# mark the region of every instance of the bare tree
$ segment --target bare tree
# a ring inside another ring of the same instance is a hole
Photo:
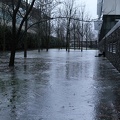
[[[62,19],[58,18],[54,20],[56,21],[52,22],[54,23],[54,31],[59,43],[57,44],[59,44],[59,48],[62,48],[63,44],[65,41],[64,40],[65,36],[65,32],[66,26],[65,28],[66,24],[65,19]],[[57,14],[58,16],[62,16],[62,12],[60,8],[58,8],[57,12],[58,10]]]
[[[37,26],[37,30],[38,32],[36,33],[39,33],[38,38],[39,46],[39,50],[37,51],[40,51],[40,47],[42,43],[45,43],[46,49],[47,52],[49,48],[49,47],[51,32],[52,31],[51,28],[52,24],[51,22],[51,18],[53,14],[53,12],[57,5],[58,6],[60,4],[59,0],[45,0],[47,1],[43,0],[38,0],[36,5],[35,5],[37,9],[38,11],[39,9],[39,16],[36,22],[38,22]],[[44,21],[45,22],[40,22],[40,21]]]
[[[92,31],[91,23],[89,22],[84,25],[85,34],[86,46],[86,51],[88,47],[88,41],[90,41],[91,37],[90,39],[91,35],[89,35],[93,32]]]
[[[90,17],[88,13],[86,13],[85,6],[84,4],[81,4],[81,8],[79,12],[79,14],[78,14],[81,19],[82,20],[78,22],[77,29],[77,33],[78,33],[80,37],[79,36],[80,40],[81,51],[83,51],[83,47],[84,47],[83,45],[83,41],[84,43],[86,38],[86,48],[87,50],[87,45],[88,39],[89,29],[87,28],[90,28],[90,23],[91,25],[90,21]]]
[[[28,9],[24,15],[20,13],[20,9],[22,5],[22,2],[24,1],[18,0],[10,0],[5,2],[7,3],[5,4],[9,5],[9,9],[8,10],[12,20],[12,32],[11,30],[12,36],[10,44],[11,42],[11,52],[10,57],[9,66],[14,66],[15,57],[16,49],[18,43],[21,38],[21,34],[22,28],[26,20],[32,9],[35,2],[35,0],[32,0],[30,4],[29,5]],[[22,16],[21,19],[20,23],[18,25],[17,20],[18,14],[20,14]]]
[[[71,23],[71,19],[75,14],[76,13],[75,0],[66,0],[68,1],[64,1],[64,8],[65,8],[63,12],[64,12],[64,16],[66,17],[66,51],[68,51],[69,53],[70,49],[70,29]]]
[[[21,40],[21,32],[24,26],[25,28],[25,34],[27,31],[27,29],[34,25],[37,25],[39,30],[38,31],[38,37],[39,35],[41,40],[42,39],[41,35],[44,36],[46,36],[45,41],[46,39],[46,48],[48,51],[50,38],[51,32],[51,25],[52,15],[52,11],[58,4],[59,6],[59,2],[56,2],[56,0],[48,0],[44,1],[40,0],[31,0],[29,4],[28,5],[28,0],[4,0],[6,1],[5,4],[9,6],[8,9],[9,14],[11,17],[11,21],[12,31],[11,29],[12,37],[10,42],[11,44],[11,52],[10,57],[9,66],[14,66],[15,55],[18,42]],[[71,36],[70,34],[73,28],[72,23],[73,19],[75,20],[77,16],[76,15],[77,10],[75,4],[75,0],[69,0],[62,2],[64,3],[64,7],[62,7],[61,14],[63,16],[64,16],[58,26],[58,32],[59,38],[63,39],[65,32],[66,34],[66,49],[69,53],[70,49],[70,42]],[[81,22],[77,22],[80,24],[76,25],[74,23],[74,40],[75,38],[76,40],[77,36],[75,33],[78,29],[79,36],[81,35],[83,38],[83,11],[82,13],[82,27],[81,26]],[[30,16],[30,14],[32,11],[34,5],[34,11],[35,13],[39,12],[38,16],[34,15],[32,16],[34,20],[33,19],[34,23],[30,26],[28,28],[27,24]],[[62,26],[66,21],[66,31],[64,30],[63,30]],[[26,51],[27,47],[26,46],[26,41],[24,45],[25,47],[25,51],[24,56],[26,56]],[[24,9],[25,7],[25,11],[21,11],[22,6]],[[41,41],[40,39],[40,43],[41,45]],[[34,3],[37,2],[37,4]],[[81,27],[82,28],[82,32],[81,29]],[[56,19],[59,17],[55,18]],[[38,4],[39,2],[39,6]],[[64,31],[64,33],[62,32]],[[38,12],[35,12],[36,11]]]

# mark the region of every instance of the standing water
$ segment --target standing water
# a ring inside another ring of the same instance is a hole
[[[65,50],[60,50],[52,49],[47,52],[42,50],[39,54],[36,50],[32,51],[28,51],[28,58],[24,59],[23,56],[23,52],[16,53],[15,66],[14,70],[8,67],[9,53],[0,53],[1,57],[0,62],[0,120],[119,120],[120,118],[120,75],[116,69],[112,66],[106,58],[100,57],[96,57],[96,50],[90,50],[81,52],[78,50],[71,50],[71,52],[65,52]]]

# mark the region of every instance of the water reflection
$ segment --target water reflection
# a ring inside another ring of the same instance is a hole
[[[80,75],[82,72],[82,63],[74,62],[68,62],[70,61],[66,62],[66,72],[65,70],[66,74],[66,79],[69,80],[79,80],[79,76],[82,76]],[[80,73],[80,71],[81,71],[81,72]]]
[[[107,63],[108,62],[107,58],[106,60],[102,58],[101,57],[101,62],[98,62],[96,68],[97,69],[95,73],[94,79],[96,80],[95,88],[96,90],[96,96],[97,98],[95,110],[96,112],[96,120],[119,120],[120,118],[120,109],[118,109],[120,105],[118,101],[120,100],[120,96],[118,90],[119,92],[120,81],[119,83],[120,78],[120,74],[116,71],[112,65]]]
[[[1,107],[0,114],[1,118],[0,119],[5,120],[13,120],[20,119],[24,120],[29,119],[34,120],[36,115],[34,117],[34,110],[38,104],[38,102],[35,102],[38,96],[41,96],[41,93],[38,93],[42,91],[43,90],[38,88],[41,87],[42,89],[42,87],[47,85],[48,81],[49,74],[47,74],[47,70],[49,70],[49,63],[45,62],[44,59],[34,59],[28,58],[25,60],[20,58],[16,58],[16,62],[17,66],[13,69],[7,67],[6,63],[3,60],[3,63],[0,67],[1,71],[0,76],[0,109]],[[36,91],[36,89],[40,90],[41,91]],[[4,66],[6,67],[2,68],[3,64]],[[42,105],[42,101],[41,103],[40,101],[41,104],[40,108]],[[29,115],[33,115],[33,117],[31,116]],[[4,70],[4,71],[2,70],[3,68]],[[44,99],[43,101],[45,101]]]
[[[26,74],[27,68],[27,62],[25,57],[24,62],[24,71]]]
[[[72,51],[68,53],[62,50],[56,51],[58,50],[51,50],[47,52],[35,53],[38,51],[29,51],[26,59],[22,58],[23,54],[22,52],[19,52],[16,57],[16,65],[14,69],[10,69],[6,66],[6,62],[2,61],[2,65],[0,64],[0,109],[0,115],[2,120],[17,120],[15,119],[22,120],[80,120],[78,119],[85,120],[110,120],[114,119],[117,120],[119,119],[120,107],[119,103],[120,99],[120,84],[119,82],[120,78],[120,74],[114,70],[106,59],[94,57],[96,52],[94,51],[86,51],[82,52],[76,51]]]
[[[16,110],[17,105],[16,107],[16,102],[15,102],[18,97],[18,93],[17,93],[19,86],[18,88],[18,83],[16,78],[15,71],[12,71],[11,74],[10,81],[5,81],[1,80],[0,83],[1,88],[0,91],[0,97],[2,101],[1,105],[2,107],[1,106],[3,114],[3,115],[0,116],[6,120],[9,119],[16,119],[17,115]],[[6,116],[6,114],[7,113],[11,116]]]
[[[17,94],[19,86],[18,85],[17,79],[15,79],[15,74],[13,74],[13,76],[11,78],[12,82],[11,80],[11,89],[12,87],[11,96],[9,102],[8,108],[9,107],[10,107],[10,111],[11,113],[10,114],[12,120],[13,118],[13,120],[17,118],[17,114],[16,111],[17,113],[17,108],[16,103],[18,96],[18,92]]]

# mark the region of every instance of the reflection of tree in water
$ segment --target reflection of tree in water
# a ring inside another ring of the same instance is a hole
[[[10,109],[11,113],[10,112],[11,119],[15,120],[13,119],[16,119],[17,115],[16,111],[17,112],[16,108],[17,110],[17,105],[16,105],[18,97],[18,93],[17,93],[19,89],[19,86],[18,79],[16,79],[16,76],[14,70],[11,77],[11,83],[10,84],[12,88],[11,95],[10,101],[9,99],[10,105],[9,106],[11,110]]]
[[[82,67],[82,63],[73,62],[67,61],[66,62],[66,67],[65,65],[66,69],[65,71],[66,73],[66,79],[69,80],[74,78],[75,80],[75,78],[78,79],[79,79],[79,74],[82,73]],[[79,72],[80,70],[81,72]]]
[[[5,112],[4,110],[4,113],[7,112],[9,113],[8,116],[4,116],[7,117],[10,115],[12,120],[14,120],[14,118],[16,115],[16,105],[15,103],[17,96],[18,98],[17,93],[18,86],[17,79],[15,77],[15,73],[13,69],[10,70],[12,71],[8,71],[10,72],[5,74],[9,74],[10,77],[6,79],[0,79],[0,96],[1,100],[0,101],[2,106],[2,110],[7,107],[8,108]]]
[[[27,89],[28,86],[27,86],[25,81],[18,78],[18,73],[16,73],[15,67],[14,69],[11,73],[11,77],[10,77],[8,82],[9,82],[8,86],[6,86],[10,89],[8,89],[10,92],[8,100],[9,100],[8,109],[10,110],[9,112],[9,116],[11,119],[12,120],[16,120],[19,116],[19,112],[22,111],[24,110],[22,109],[26,109],[25,106],[26,108],[25,104],[23,107],[22,103],[24,103],[24,99],[27,93],[26,89]]]

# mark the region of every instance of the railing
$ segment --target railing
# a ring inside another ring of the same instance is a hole
[[[105,55],[107,58],[120,73],[120,22],[118,22],[107,34],[99,43],[99,49],[101,52],[105,52]]]

